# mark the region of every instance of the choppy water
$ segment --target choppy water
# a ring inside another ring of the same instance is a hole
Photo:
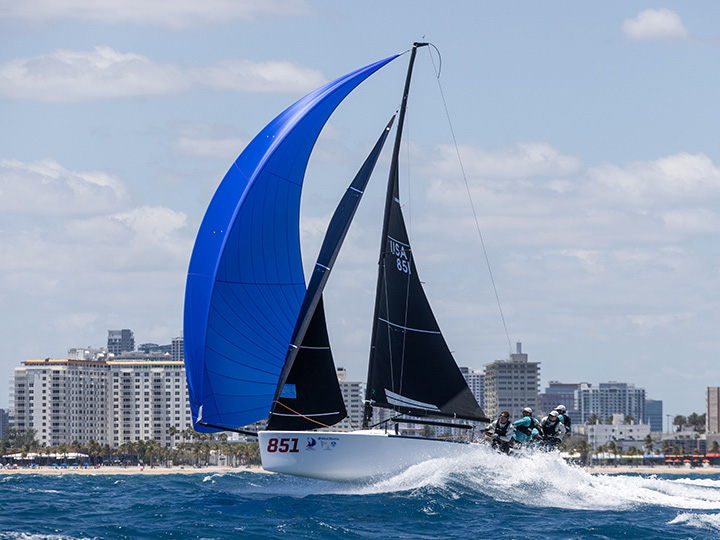
[[[225,474],[89,476],[67,473],[62,476],[38,475],[0,475],[0,540],[157,539],[316,538],[321,539],[527,539],[720,539],[720,474],[679,476],[593,475],[565,464],[558,456],[545,454],[526,458],[509,458],[479,449],[477,454],[460,459],[428,461],[392,478],[368,484],[349,484],[246,472]]]

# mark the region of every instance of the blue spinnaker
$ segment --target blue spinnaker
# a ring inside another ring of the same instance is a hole
[[[301,189],[309,156],[323,126],[338,104],[361,82],[399,55],[395,55],[336,79],[299,100],[270,122],[248,145],[225,176],[212,199],[199,230],[190,263],[186,288],[184,319],[184,352],[193,425],[197,431],[214,431],[218,428],[239,428],[269,416],[276,387],[306,289],[300,252],[299,213]]]

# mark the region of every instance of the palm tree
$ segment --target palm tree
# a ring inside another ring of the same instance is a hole
[[[580,439],[575,448],[576,452],[580,455],[580,462],[584,465],[586,465],[590,456],[592,452],[592,449],[588,442],[584,439]]]
[[[607,445],[607,450],[613,454],[615,458],[615,465],[617,465],[617,457],[619,449],[617,445],[614,441],[610,441]]]
[[[673,420],[673,425],[677,426],[677,430],[675,431],[681,431],[683,426],[687,425],[687,418],[684,416],[680,415],[676,415]]]
[[[65,461],[67,461],[68,446],[65,442],[59,444],[57,448],[57,452],[58,454],[62,454]]]
[[[175,444],[175,436],[178,432],[178,430],[177,426],[173,425],[171,426],[170,426],[168,430],[168,434],[171,440],[171,444],[174,448]]]
[[[102,453],[102,446],[93,439],[90,439],[88,446],[88,452],[92,458],[92,464],[96,466],[98,456]]]
[[[258,465],[262,463],[261,462],[259,447],[258,441],[251,443],[247,443],[248,448],[248,463]]]

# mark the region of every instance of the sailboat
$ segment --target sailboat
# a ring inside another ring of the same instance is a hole
[[[489,421],[471,392],[442,335],[418,275],[400,204],[398,164],[405,115],[416,52],[428,43],[415,43],[412,48],[354,71],[327,84],[305,96],[276,117],[247,146],[220,183],[200,226],[188,270],[184,314],[184,352],[194,430],[202,432],[229,430],[258,436],[263,468],[272,471],[322,479],[359,480],[395,473],[422,461],[469,452],[472,442],[404,435],[373,418],[373,410],[389,409],[395,422],[468,428],[472,425],[458,421]],[[323,291],[363,193],[396,119],[397,123],[386,196],[362,429],[349,431],[331,428],[347,416],[333,358],[325,317]],[[335,209],[307,286],[300,251],[299,212],[301,191],[307,163],[321,129],[341,101],[370,75],[409,51],[410,57],[400,109],[390,120]],[[266,428],[255,433],[247,427],[267,418]]]

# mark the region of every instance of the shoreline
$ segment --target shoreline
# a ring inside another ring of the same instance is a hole
[[[114,466],[105,466],[81,468],[40,467],[34,468],[0,469],[0,475],[25,474],[50,475],[60,476],[68,474],[91,475],[152,475],[175,474],[220,474],[246,472],[261,474],[275,474],[257,465],[239,467],[217,466],[196,467],[190,466],[152,467],[130,466],[126,467]],[[704,467],[690,468],[659,465],[657,466],[596,466],[580,467],[585,471],[592,474],[639,474],[643,475],[664,474],[674,475],[709,474],[720,474],[720,468],[714,467]]]
[[[662,465],[654,466],[633,466],[624,465],[620,466],[595,466],[581,467],[586,471],[592,474],[641,474],[645,475],[660,474],[680,475],[701,474],[720,474],[720,468],[714,467],[697,467],[693,468]]]
[[[190,466],[153,467],[131,466],[126,467],[114,466],[105,466],[80,468],[70,467],[48,467],[8,469],[4,468],[0,469],[0,475],[9,474],[64,475],[68,474],[91,475],[151,475],[174,474],[220,474],[242,472],[247,472],[267,474],[272,474],[257,465],[239,467],[217,466],[196,467]]]

